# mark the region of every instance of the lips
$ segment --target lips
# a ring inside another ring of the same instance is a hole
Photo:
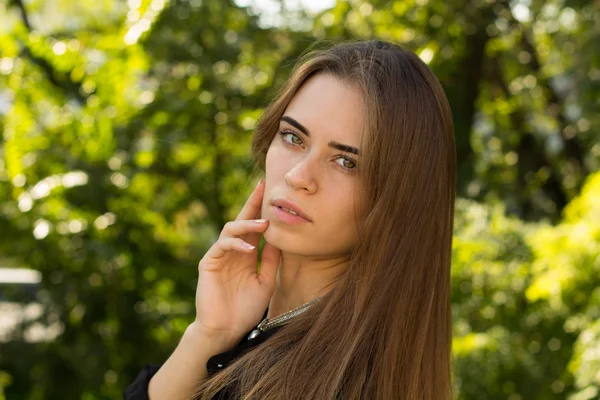
[[[292,211],[292,215],[294,213],[312,223],[312,219],[297,205],[291,201],[286,199],[281,198],[273,201],[272,204],[277,207],[281,208],[287,211]]]

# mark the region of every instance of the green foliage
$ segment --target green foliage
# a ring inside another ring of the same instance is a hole
[[[227,220],[232,219],[256,179],[249,152],[251,135],[261,111],[289,73],[295,59],[315,40],[377,37],[401,43],[419,53],[441,80],[454,110],[459,170],[452,276],[457,394],[460,399],[600,399],[600,254],[600,177],[598,173],[600,109],[599,9],[583,1],[544,1],[516,2],[481,0],[338,1],[331,9],[310,13],[283,7],[277,18],[253,6],[241,7],[229,1],[204,0],[111,2],[31,1],[13,0],[0,4],[0,180],[0,267],[25,267],[41,272],[42,282],[32,291],[0,285],[0,302],[25,305],[27,318],[0,339],[0,399],[117,399],[145,363],[158,363],[167,358],[194,314],[193,301],[198,262]]]
[[[600,316],[600,188],[600,172],[589,177],[580,195],[565,209],[563,222],[554,227],[546,223],[528,223],[506,216],[502,205],[488,206],[461,199],[457,204],[456,228],[454,243],[453,273],[455,333],[454,347],[458,391],[461,399],[494,398],[536,399],[563,398],[577,392],[576,398],[598,398],[584,396],[600,388],[597,373],[597,321]]]

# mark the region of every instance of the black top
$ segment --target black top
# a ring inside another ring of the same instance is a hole
[[[207,365],[208,376],[210,376],[226,367],[232,362],[253,347],[263,342],[273,335],[281,326],[269,329],[252,339],[248,339],[249,335],[254,329],[246,333],[239,343],[235,347],[230,350],[213,356],[208,360]],[[147,364],[140,372],[134,382],[125,389],[123,400],[149,400],[148,393],[148,389],[149,381],[159,369],[161,365],[153,365]],[[233,399],[233,387],[226,388],[218,394],[215,398],[221,400]],[[263,319],[267,317],[268,309],[264,314]]]

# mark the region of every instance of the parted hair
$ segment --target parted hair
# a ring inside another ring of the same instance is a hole
[[[302,400],[364,399],[445,400],[452,399],[450,277],[456,177],[456,156],[454,130],[450,108],[442,87],[428,66],[414,53],[401,46],[377,40],[338,43],[323,49],[309,51],[302,56],[290,76],[261,116],[253,136],[252,151],[257,165],[264,169],[266,155],[288,104],[305,81],[315,74],[329,74],[359,89],[364,97],[365,124],[361,142],[361,161],[358,177],[362,198],[357,240],[353,247],[348,267],[333,289],[305,312],[294,318],[265,342],[251,349],[224,369],[200,383],[193,398],[200,400],[210,400],[225,386],[234,385],[241,399]]]

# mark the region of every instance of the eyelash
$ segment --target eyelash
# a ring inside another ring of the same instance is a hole
[[[342,165],[337,163],[344,172],[349,173],[355,173],[357,168],[357,161],[350,157],[344,155],[340,155],[340,158],[346,159],[346,160],[351,162],[356,166],[353,168],[349,168],[345,167]],[[287,145],[292,146],[296,146],[299,144],[295,144],[288,141],[284,139],[284,136],[290,134],[299,139],[301,139],[299,135],[292,131],[288,130],[284,130],[279,132],[279,134],[282,139],[285,143]]]

